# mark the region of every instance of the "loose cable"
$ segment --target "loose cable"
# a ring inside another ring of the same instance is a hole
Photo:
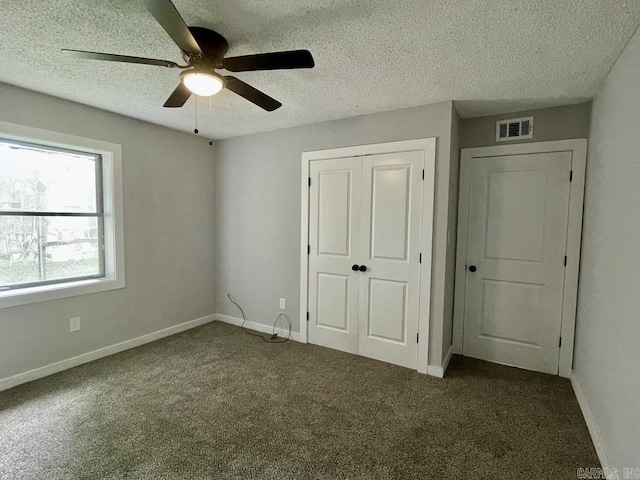
[[[243,320],[240,326],[243,332],[249,335],[261,338],[265,343],[285,343],[291,338],[292,324],[290,317],[284,313],[280,313],[276,318],[273,325],[272,334],[269,339],[261,334],[247,330],[244,326],[247,321],[244,311],[237,301],[228,293],[227,296],[230,302],[234,304],[240,311]],[[275,333],[277,323],[280,321],[282,326],[282,321],[283,319],[287,321],[288,325],[288,333],[286,338],[282,337],[278,337],[276,331]]]

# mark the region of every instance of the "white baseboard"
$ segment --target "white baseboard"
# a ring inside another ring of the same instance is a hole
[[[116,344],[60,361],[3,379],[0,379],[0,391],[47,376],[117,353],[166,337],[197,327],[215,320],[215,315],[210,315],[180,324],[148,334]]]
[[[612,465],[602,438],[599,433],[595,419],[591,410],[586,396],[576,377],[572,374],[570,378],[572,386],[586,423],[594,446],[602,467],[607,472],[612,472]]]
[[[243,325],[248,329],[264,333],[271,334],[273,329],[273,324],[269,325],[251,321],[248,321]],[[221,314],[214,314],[214,319],[226,323],[237,326],[241,325],[244,319]],[[282,331],[279,324],[276,330],[280,338],[285,338],[287,333],[286,329]],[[291,331],[290,339],[299,342],[300,338],[299,333]]]
[[[452,344],[449,349],[446,355],[442,366],[428,365],[427,370],[427,374],[433,376],[440,378],[444,378],[447,369],[452,356],[454,352],[454,348]]]

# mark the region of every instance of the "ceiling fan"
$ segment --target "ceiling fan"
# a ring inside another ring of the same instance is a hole
[[[215,69],[225,69],[232,72],[306,68],[314,68],[315,62],[309,50],[298,50],[241,56],[225,58],[228,48],[228,43],[222,35],[214,31],[203,27],[187,26],[175,7],[170,0],[144,0],[145,7],[151,13],[181,50],[183,58],[187,64],[181,65],[171,61],[103,53],[64,49],[63,52],[77,58],[130,63],[135,63],[182,69],[180,76],[181,82],[162,106],[171,108],[183,106],[192,94],[200,96],[211,96],[226,88],[241,96],[267,111],[272,111],[282,106],[280,102],[233,76],[225,76],[217,73]]]

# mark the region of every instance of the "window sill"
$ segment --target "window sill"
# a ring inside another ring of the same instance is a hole
[[[0,309],[42,302],[83,295],[124,288],[125,283],[124,279],[103,278],[99,279],[95,279],[26,288],[0,292]]]

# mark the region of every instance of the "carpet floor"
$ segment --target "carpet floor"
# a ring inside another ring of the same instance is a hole
[[[399,367],[320,347],[290,342],[273,346],[242,332],[239,328],[216,322],[51,376],[0,393],[0,478],[13,480],[104,479],[486,479],[575,479],[577,468],[600,466],[570,384],[566,379],[454,356],[445,379],[436,379]]]

